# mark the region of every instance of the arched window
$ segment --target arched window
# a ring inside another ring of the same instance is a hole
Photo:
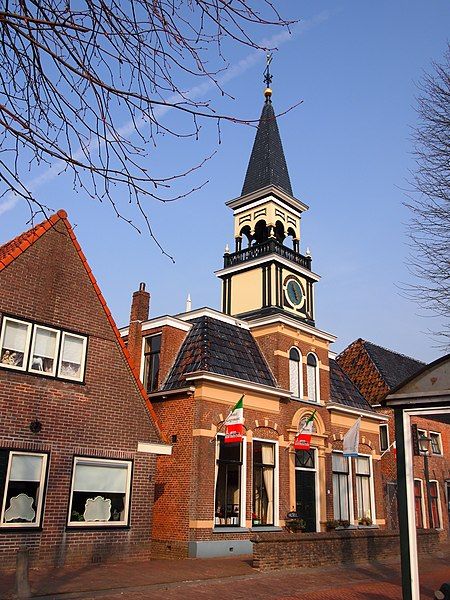
[[[313,402],[319,402],[319,376],[318,361],[315,355],[310,352],[307,357],[307,381],[308,399]]]
[[[294,347],[290,349],[289,356],[289,374],[290,390],[296,398],[301,398],[303,394],[302,368],[301,353],[297,348]]]

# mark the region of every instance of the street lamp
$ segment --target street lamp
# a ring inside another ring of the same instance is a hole
[[[430,447],[431,442],[431,438],[427,437],[425,434],[421,433],[419,437],[419,449],[423,456],[424,462],[424,472],[426,485],[427,501],[429,527],[434,529],[433,512],[432,514],[431,496],[430,487],[429,472],[428,455]]]

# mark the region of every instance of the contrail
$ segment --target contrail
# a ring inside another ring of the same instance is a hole
[[[260,42],[259,45],[263,47],[277,47],[292,40],[312,28],[328,20],[336,11],[326,10],[298,24],[290,31],[284,31]],[[256,64],[263,60],[264,54],[259,50],[255,50],[227,69],[225,73],[217,80],[220,85],[224,84],[242,75]],[[46,183],[56,178],[65,164],[63,161],[57,161],[42,173],[28,182],[24,186],[34,191]],[[190,99],[196,99],[205,95],[208,91],[216,89],[216,84],[210,80],[190,88],[185,95]],[[129,120],[117,130],[122,137],[129,137],[135,132],[138,125],[146,126],[147,122],[143,119],[135,121]],[[0,216],[14,208],[21,198],[11,193],[4,202],[0,204]],[[173,110],[173,106],[162,106],[153,111],[154,117],[161,117],[171,110]],[[182,102],[185,98],[178,94],[174,94],[167,99],[168,103]],[[81,158],[84,154],[80,149],[74,154],[74,158]],[[92,149],[99,146],[98,142],[92,142]]]

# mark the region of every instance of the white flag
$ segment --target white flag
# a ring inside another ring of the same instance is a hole
[[[361,421],[361,417],[359,417],[352,427],[348,430],[343,439],[343,457],[354,457],[358,456],[359,438],[360,427]]]

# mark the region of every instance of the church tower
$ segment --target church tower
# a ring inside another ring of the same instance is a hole
[[[313,284],[321,278],[312,271],[309,250],[304,254],[300,253],[301,233],[301,215],[309,207],[294,196],[272,101],[272,91],[269,86],[272,80],[268,64],[265,75],[265,100],[247,170],[241,196],[226,203],[233,211],[235,247],[233,252],[226,251],[224,258],[224,268],[216,273],[222,280],[222,312],[248,320],[278,313],[287,314],[314,327],[314,299]]]

